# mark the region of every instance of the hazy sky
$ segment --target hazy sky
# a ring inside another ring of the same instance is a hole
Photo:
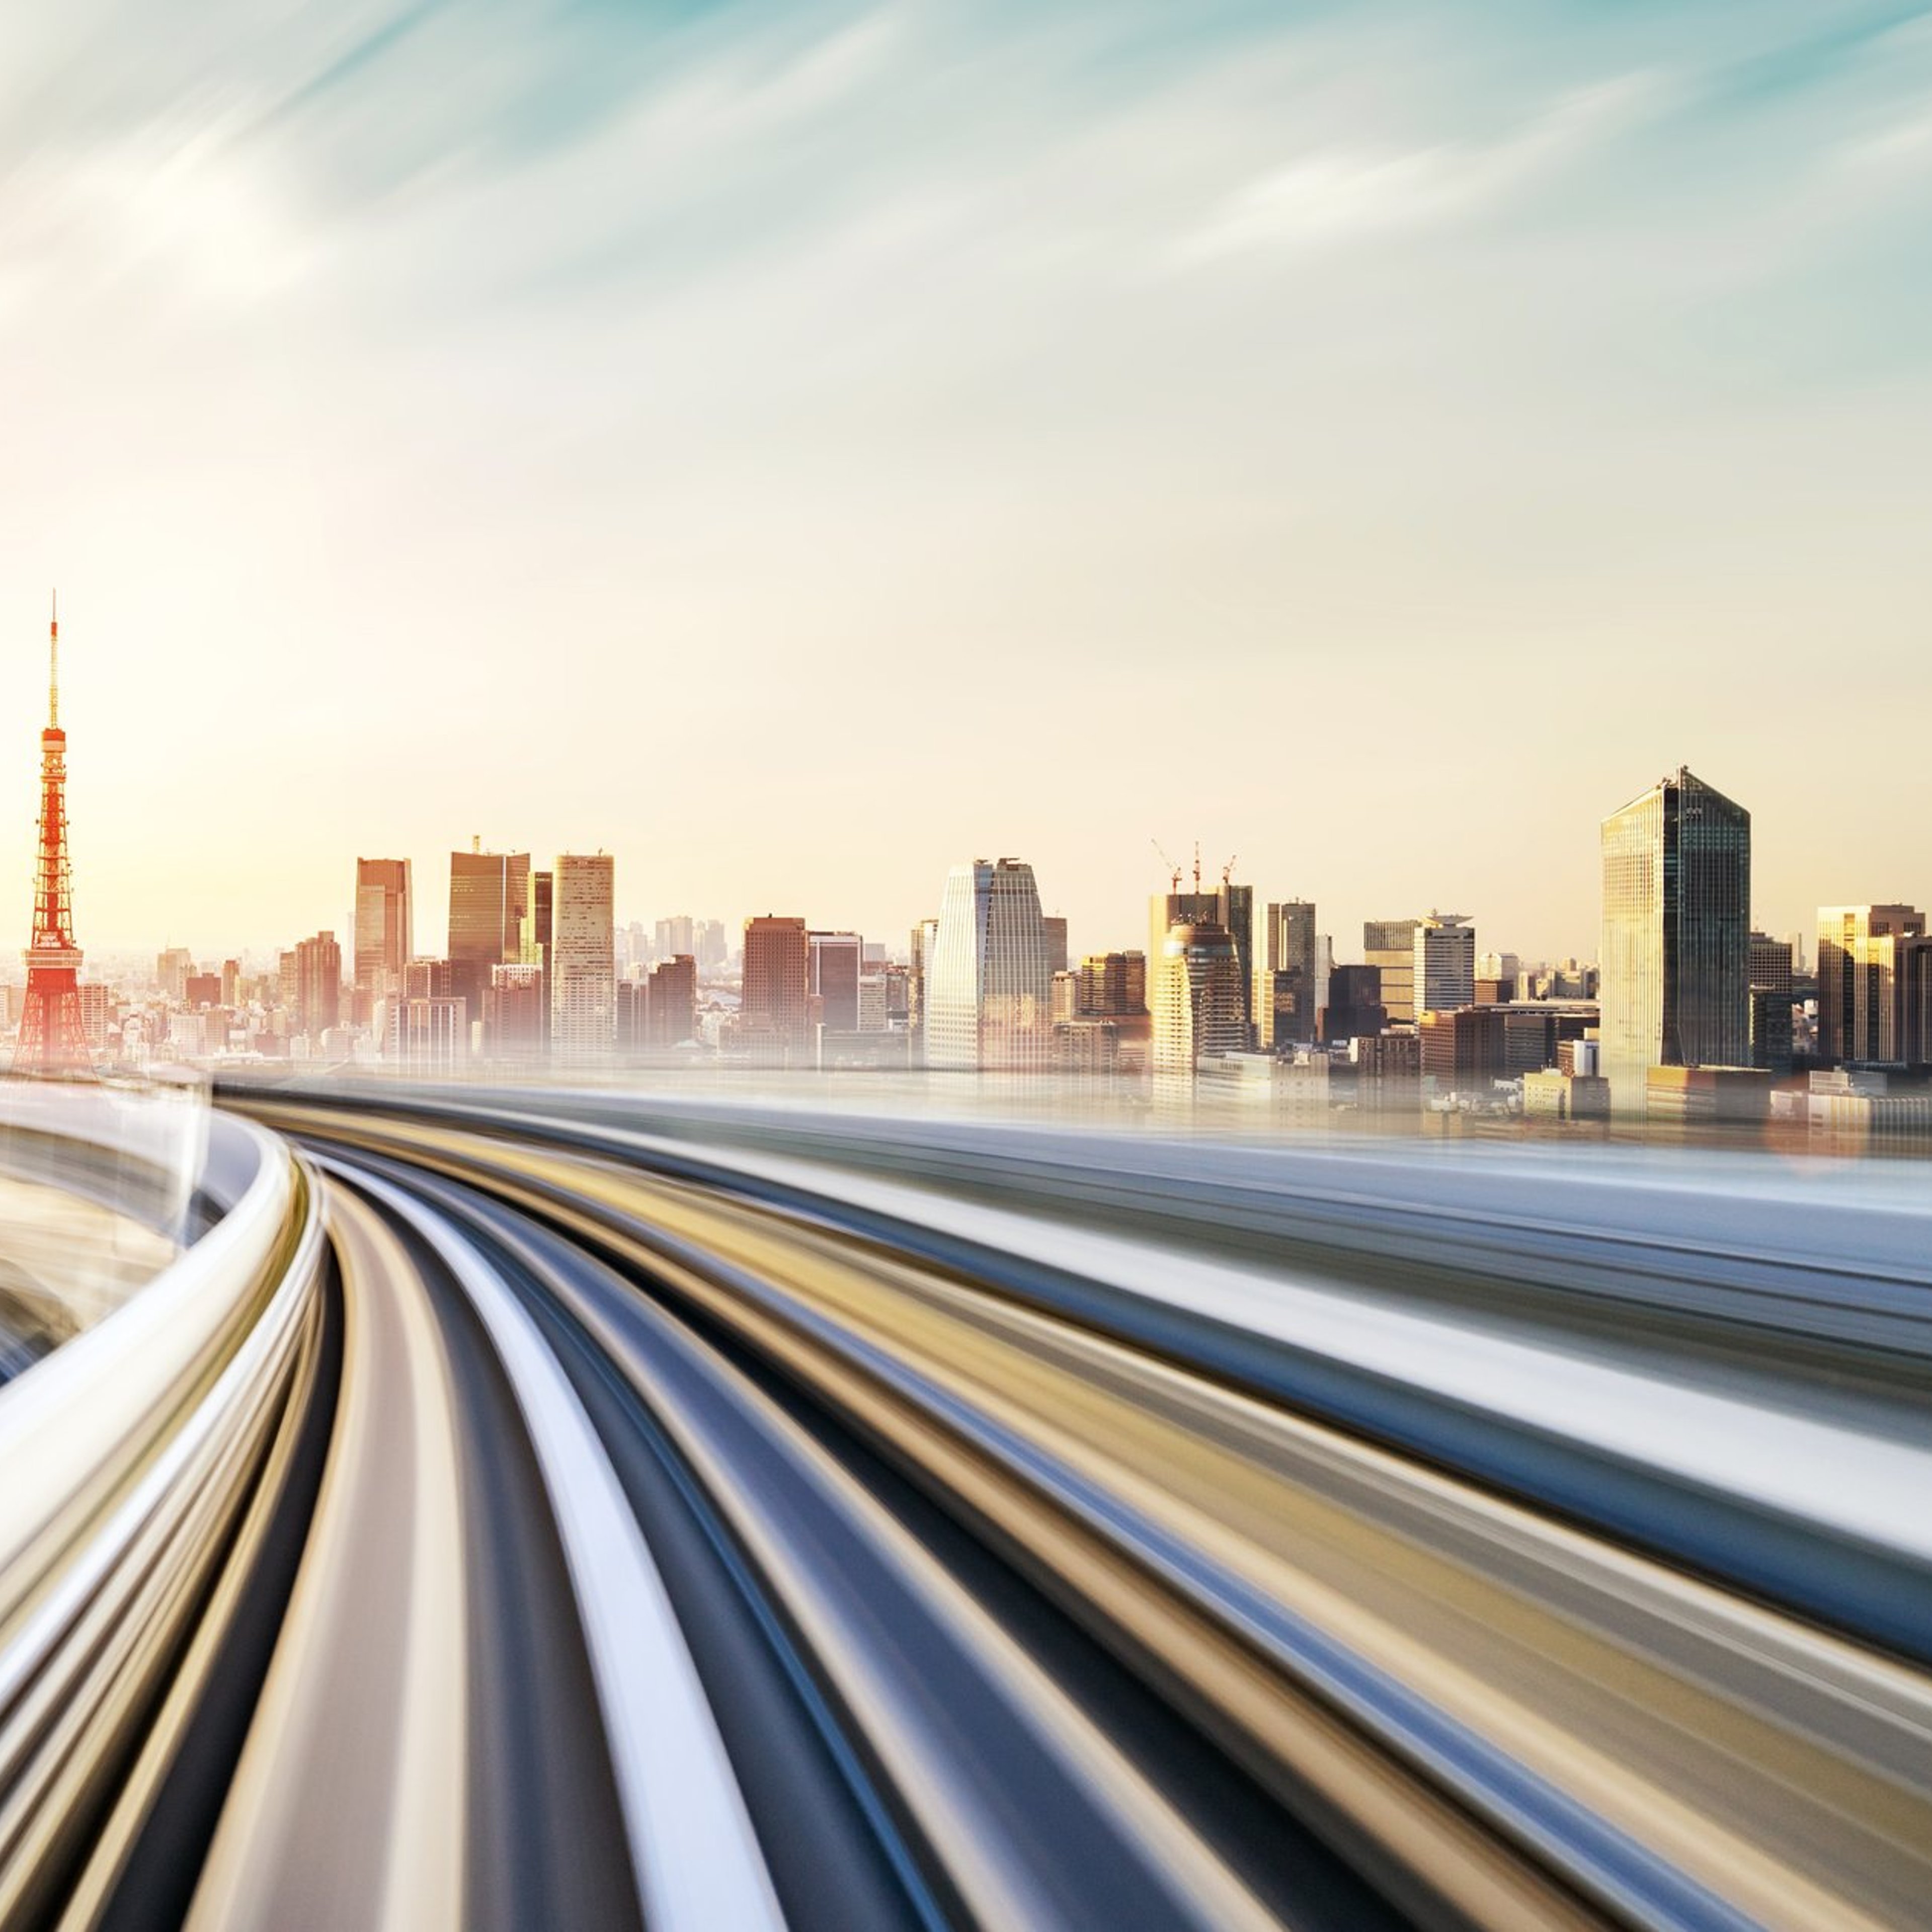
[[[621,916],[791,911],[898,940],[965,856],[1026,856],[1080,947],[1139,942],[1159,837],[1280,896],[1312,896],[1348,958],[1364,918],[1443,907],[1474,914],[1480,943],[1551,954],[1594,949],[1598,818],[1682,761],[1754,810],[1760,921],[1807,925],[1818,902],[1932,896],[1932,13],[1862,4],[1172,4],[663,5],[62,2],[0,23],[0,767],[10,915],[25,944],[47,586],[62,588],[80,937],[97,948],[179,942],[208,955],[346,922],[356,854],[416,859],[421,947],[438,949],[452,846],[614,850]]]

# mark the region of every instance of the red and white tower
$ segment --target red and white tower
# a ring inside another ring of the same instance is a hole
[[[64,794],[66,735],[59,726],[58,700],[58,604],[50,622],[49,723],[42,734],[42,783],[32,941],[23,956],[28,970],[24,1007],[13,1065],[15,1075],[85,1075],[92,1072],[79,999],[78,976],[82,956],[73,937],[70,866],[68,850]]]

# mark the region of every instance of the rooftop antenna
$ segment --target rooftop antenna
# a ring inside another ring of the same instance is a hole
[[[57,593],[57,590],[51,593],[52,604],[50,632],[50,649],[49,729],[58,729],[58,637]]]

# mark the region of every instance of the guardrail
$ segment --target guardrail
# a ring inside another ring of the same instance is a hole
[[[20,1923],[71,1887],[82,1868],[113,1858],[130,1787],[161,1776],[152,1737],[278,1432],[290,1426],[298,1378],[311,1370],[321,1317],[324,1240],[320,1202],[305,1171],[276,1137],[232,1117],[200,1122],[206,1145],[196,1177],[213,1224],[124,1305],[0,1389],[0,1924]],[[101,1138],[90,1142],[70,1118],[59,1130],[76,1154],[140,1160],[138,1127],[117,1138],[122,1116],[105,1106],[92,1112]]]

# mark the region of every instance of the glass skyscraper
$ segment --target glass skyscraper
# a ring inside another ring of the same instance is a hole
[[[1052,958],[1031,866],[1014,858],[956,866],[949,874],[923,990],[926,1064],[938,1069],[1042,1072],[1050,1067],[1052,1053]]]
[[[1750,1066],[1750,819],[1748,812],[1682,768],[1604,820],[1600,1016],[1603,1070],[1611,1082],[1611,1104],[1621,1113],[1642,1113],[1648,1070],[1658,1066],[1742,1067]]]

